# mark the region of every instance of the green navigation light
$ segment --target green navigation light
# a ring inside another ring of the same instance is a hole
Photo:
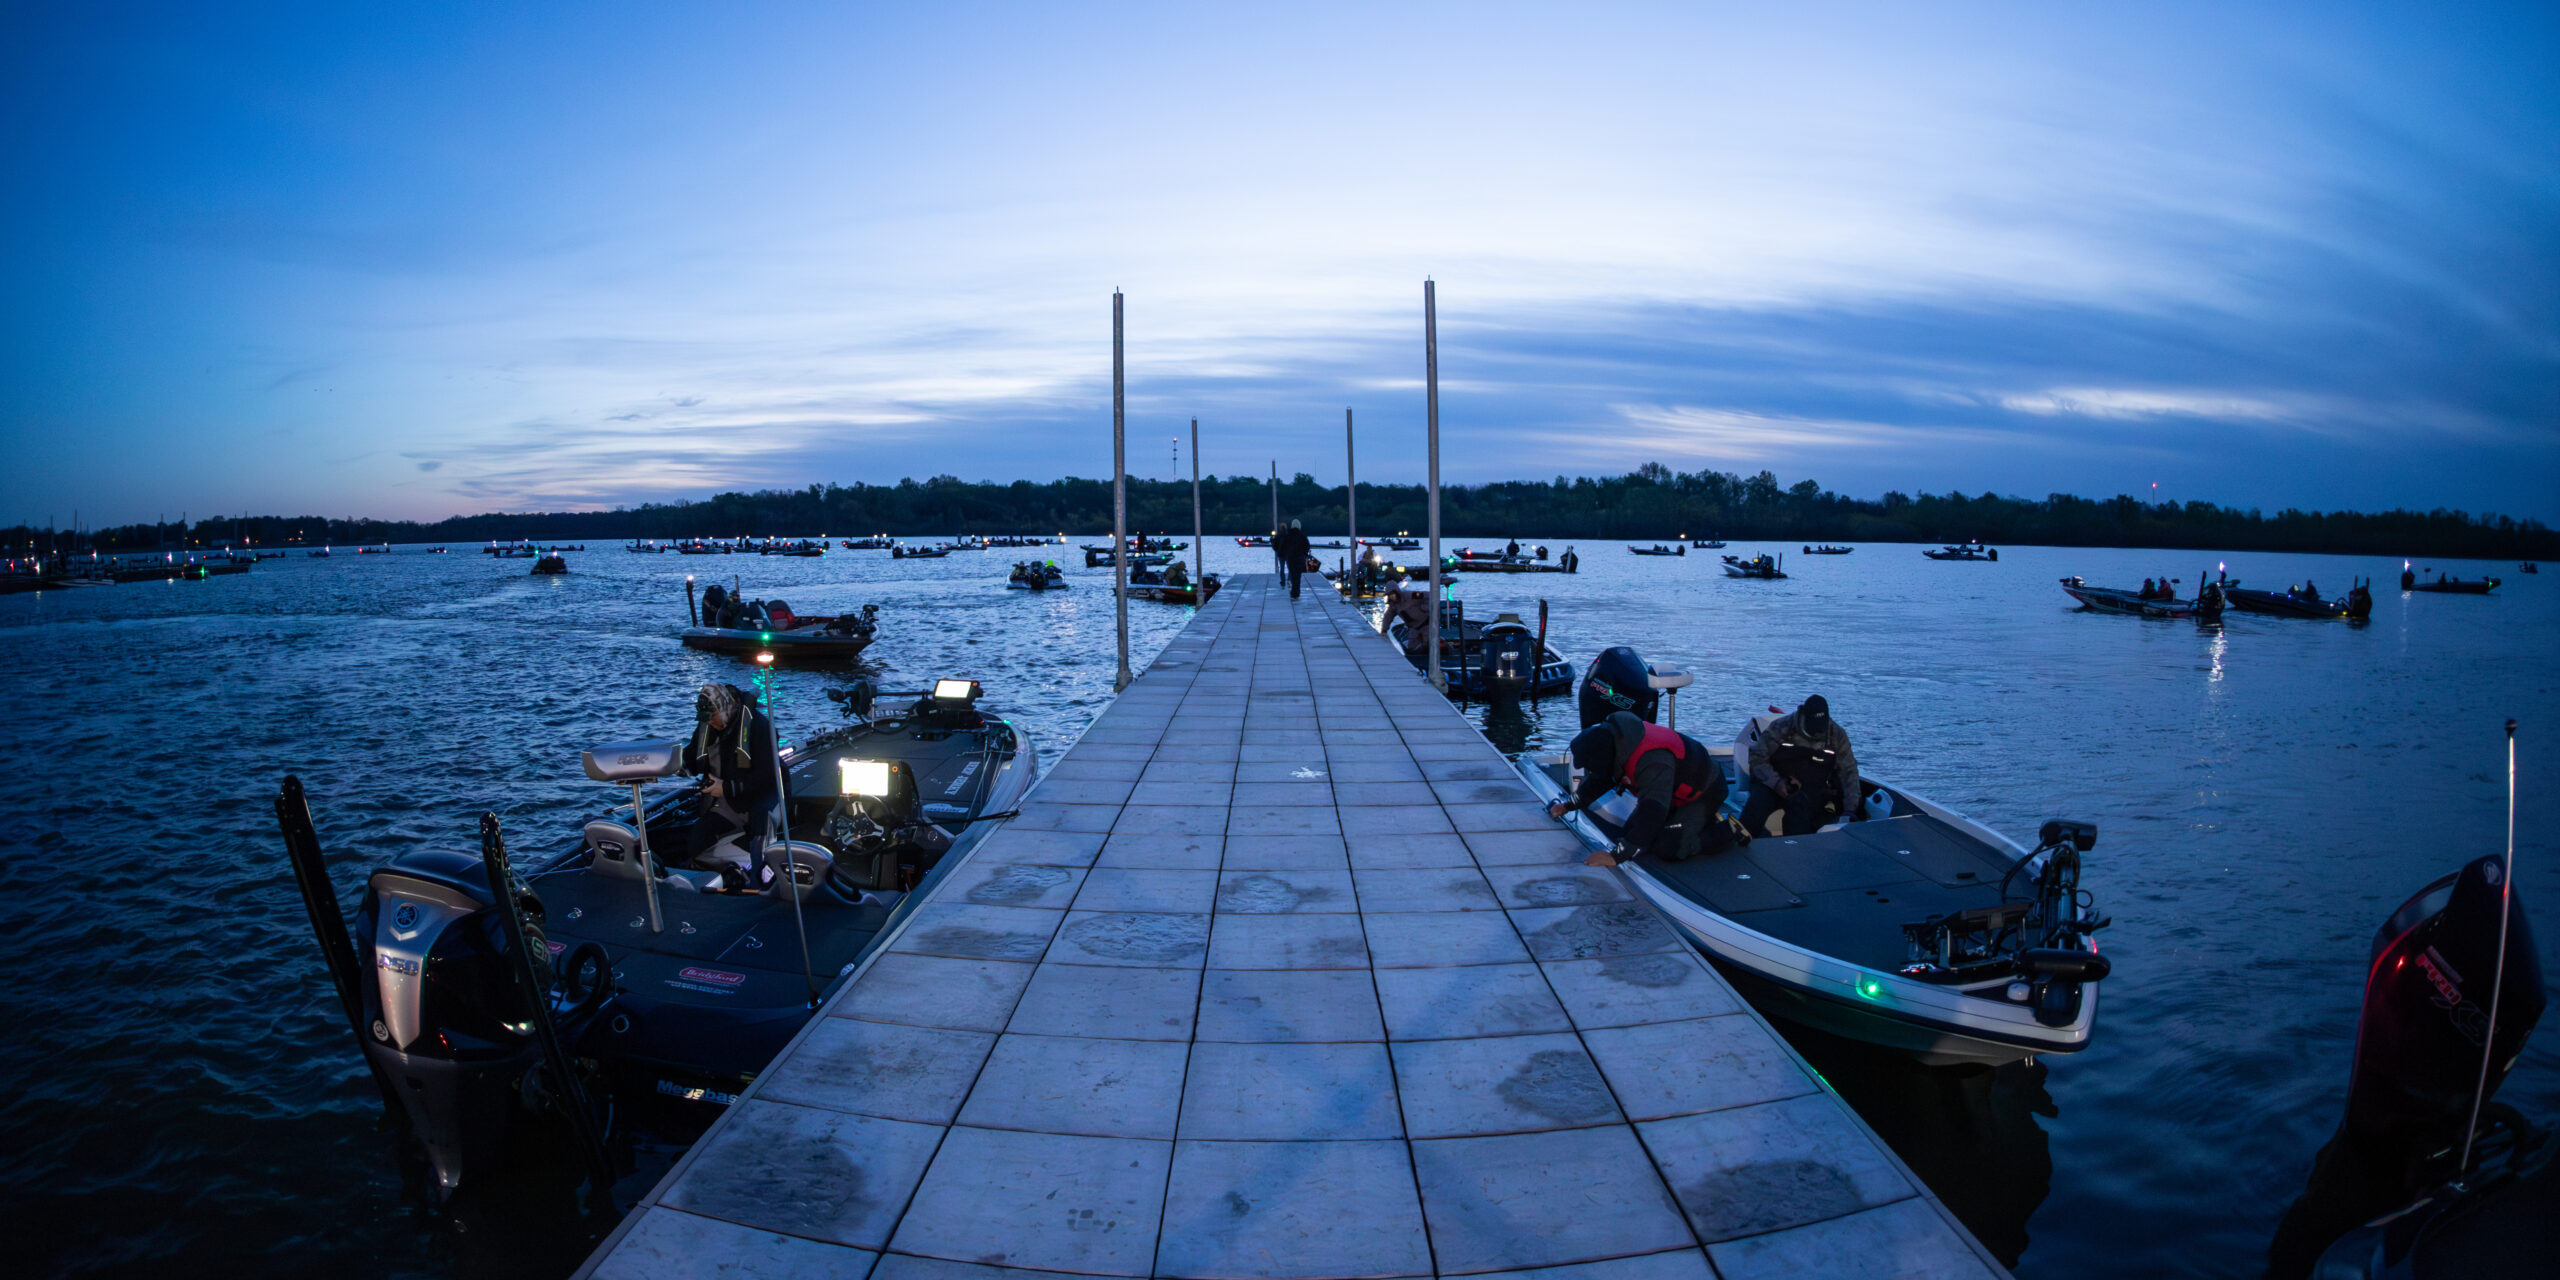
[[[1881,982],[1875,978],[1862,976],[1857,982],[1856,988],[1860,995],[1869,999],[1880,999],[1884,991]]]

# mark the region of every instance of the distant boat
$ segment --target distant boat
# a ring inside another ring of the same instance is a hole
[[[1976,541],[1963,544],[1950,544],[1941,549],[1933,550],[1923,550],[1922,554],[1929,559],[1947,561],[1998,561],[1999,554],[1996,548],[1988,548]]]
[[[1766,580],[1782,580],[1788,577],[1781,568],[1782,561],[1765,553],[1748,559],[1730,555],[1722,557],[1724,570],[1729,577]]]
[[[2435,579],[2422,581],[2405,563],[2400,585],[2403,591],[2437,594],[2459,594],[2486,595],[2502,584],[2502,579],[2493,576],[2470,580],[2448,577],[2437,570]]]
[[[1850,554],[1856,549],[1852,547],[1826,545],[1819,547],[1807,545],[1802,548],[1802,553],[1810,555],[1843,555]]]

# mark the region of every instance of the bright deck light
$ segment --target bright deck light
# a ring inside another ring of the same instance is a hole
[[[965,679],[943,679],[936,682],[933,696],[940,700],[968,700],[971,688],[973,682]]]
[[[841,794],[853,796],[883,796],[889,789],[890,766],[887,761],[839,759]]]

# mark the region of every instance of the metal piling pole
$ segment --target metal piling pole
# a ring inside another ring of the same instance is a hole
[[[1193,588],[1196,601],[1206,604],[1205,567],[1205,541],[1203,535],[1197,417],[1191,419],[1191,449],[1193,460],[1193,478],[1194,536],[1193,545],[1195,564]]]
[[[1112,342],[1114,461],[1114,538],[1115,602],[1117,614],[1117,667],[1114,693],[1125,690],[1133,681],[1129,657],[1127,600],[1128,562],[1125,457],[1125,389],[1123,343],[1123,296],[1115,289],[1112,304],[1113,333]]]
[[[1427,515],[1432,606],[1426,626],[1427,675],[1434,688],[1445,692],[1447,686],[1440,662],[1440,606],[1444,591],[1445,574],[1441,549],[1439,451],[1439,418],[1437,398],[1436,298],[1434,282],[1426,278],[1424,294],[1426,338],[1426,382],[1428,446],[1428,478]]]

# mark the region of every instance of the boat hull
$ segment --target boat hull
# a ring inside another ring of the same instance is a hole
[[[1970,992],[2005,986],[2005,982],[1955,986],[1921,981],[1893,970],[1862,966],[1755,930],[1679,891],[1639,865],[1623,864],[1617,869],[1632,891],[1656,906],[1763,1014],[1902,1053],[1926,1065],[1999,1065],[2047,1054],[2070,1054],[2086,1048],[2094,1028],[2100,983],[2082,983],[2070,1020],[2056,1025],[2040,1022],[2029,1006]],[[1921,813],[1961,828],[1969,837],[2023,855],[2013,842],[1919,797],[1896,793]],[[1563,791],[1543,768],[1524,756],[1516,762],[1519,774],[1543,802],[1563,798]],[[1573,814],[1563,824],[1590,848],[1606,848],[1612,842],[1584,814]]]
[[[845,659],[856,657],[872,642],[873,636],[855,633],[830,633],[813,628],[806,632],[794,630],[774,631],[695,627],[681,633],[685,647],[726,654],[748,656],[760,651],[771,651],[778,658],[812,658]]]
[[[2194,617],[2196,610],[2192,602],[2170,599],[2143,600],[2138,594],[2114,589],[2089,587],[2065,580],[2062,589],[2084,607],[2093,611],[2133,616],[2170,619]]]

